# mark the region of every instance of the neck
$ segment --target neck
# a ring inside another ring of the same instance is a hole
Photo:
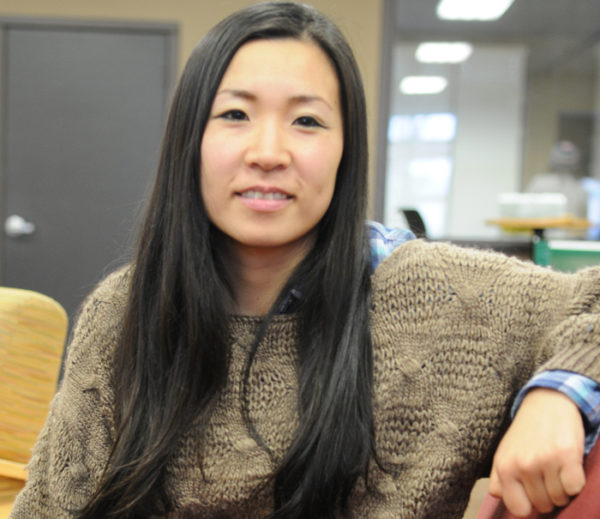
[[[236,312],[241,315],[265,315],[277,298],[282,289],[296,267],[300,263],[312,246],[314,240],[310,239],[280,247],[266,248],[247,247],[238,243],[232,244],[231,250],[233,281],[235,293]]]

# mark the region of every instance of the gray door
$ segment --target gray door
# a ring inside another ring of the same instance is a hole
[[[1,284],[36,290],[58,299],[72,317],[83,297],[103,275],[126,260],[135,232],[135,225],[154,174],[168,98],[173,78],[173,51],[174,28],[133,28],[42,24],[6,23],[2,31],[1,152],[1,223],[9,225],[2,238]]]

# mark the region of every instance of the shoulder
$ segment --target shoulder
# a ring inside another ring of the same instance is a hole
[[[432,242],[419,239],[407,241],[403,246],[394,250],[385,261],[381,263],[374,273],[376,277],[385,277],[396,274],[399,270],[412,269],[417,269],[421,271],[436,271],[442,268],[446,274],[457,273],[464,271],[478,271],[483,274],[493,274],[499,271],[515,273],[522,273],[526,275],[546,275],[562,277],[570,277],[569,275],[538,266],[531,262],[490,250],[465,247],[446,242]]]
[[[105,360],[111,355],[119,336],[128,298],[132,266],[125,266],[113,272],[100,281],[84,300],[76,317],[67,349],[68,354],[65,367],[67,371],[73,364],[77,364],[81,369],[81,364],[88,364],[92,362]]]
[[[121,298],[128,293],[131,276],[133,269],[132,265],[127,264],[110,273],[97,283],[86,299],[100,299],[106,301],[106,302]]]
[[[113,272],[100,281],[88,295],[83,302],[76,319],[76,323],[79,327],[83,323],[93,320],[96,324],[101,324],[102,321],[109,320],[111,325],[114,325],[116,320],[120,320],[127,302],[132,268],[128,265],[121,268]]]
[[[444,242],[431,242],[420,239],[407,241],[402,247],[396,248],[379,266],[375,271],[374,278],[377,280],[395,276],[408,272],[415,271],[436,273],[442,271],[450,273],[463,269],[478,269],[483,271],[494,270],[498,268],[517,268],[526,267],[524,262],[510,258],[505,255],[490,251],[463,247]]]
[[[588,284],[590,279],[598,277],[598,271],[591,273],[568,274],[535,265],[531,262],[522,260],[493,251],[462,247],[442,242],[429,242],[422,240],[412,240],[399,247],[385,260],[376,269],[373,276],[373,295],[394,294],[398,296],[411,294],[415,291],[438,292],[444,289],[457,294],[462,300],[468,300],[477,293],[486,293],[493,289],[498,294],[515,297],[527,292],[528,296],[570,297],[584,278]]]

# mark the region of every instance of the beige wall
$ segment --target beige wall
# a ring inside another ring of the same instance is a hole
[[[594,113],[595,85],[594,79],[586,75],[556,74],[539,74],[528,77],[527,107],[525,115],[525,145],[523,165],[523,187],[525,187],[534,175],[547,170],[550,149],[558,141],[558,121],[561,113]]]
[[[141,21],[161,21],[174,22],[179,25],[179,69],[181,69],[194,46],[206,31],[219,20],[233,11],[256,2],[248,0],[97,0],[0,0],[0,16],[22,16]],[[371,154],[371,172],[373,172],[374,159],[378,85],[380,60],[381,30],[383,0],[308,0],[307,2],[333,17],[349,40],[354,49],[364,80],[368,105],[370,146]]]

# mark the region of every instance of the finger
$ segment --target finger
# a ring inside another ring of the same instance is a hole
[[[545,483],[541,476],[542,475],[531,475],[523,479],[522,484],[529,500],[536,510],[542,513],[549,513],[554,509],[554,505],[547,491]]]
[[[560,474],[559,469],[545,474],[544,480],[546,491],[553,505],[558,506],[564,506],[570,501],[570,497],[565,490]]]
[[[525,490],[518,480],[512,480],[505,482],[502,486],[502,493],[501,497],[507,509],[514,515],[521,517],[526,517],[530,515],[532,511],[532,506]]]
[[[565,464],[559,473],[559,479],[564,490],[569,496],[573,496],[579,494],[583,488],[586,480],[583,465],[581,462],[572,462],[574,463]]]

